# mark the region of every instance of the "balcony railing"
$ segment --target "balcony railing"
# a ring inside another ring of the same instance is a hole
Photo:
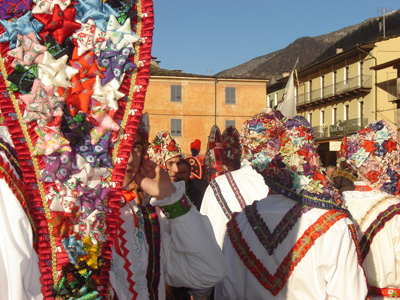
[[[317,139],[333,137],[339,136],[343,136],[349,134],[354,133],[368,125],[368,119],[366,118],[360,119],[362,118],[356,118],[343,121],[339,120],[336,124],[328,126],[317,126],[313,127],[314,133]]]
[[[372,86],[372,75],[364,75],[362,76],[357,76],[350,79],[346,81],[338,82],[334,85],[324,86],[323,88],[314,90],[298,95],[297,100],[297,106],[299,106],[319,101],[323,99],[327,99],[331,97],[342,95],[349,92],[358,90],[359,89],[366,88],[370,89]]]

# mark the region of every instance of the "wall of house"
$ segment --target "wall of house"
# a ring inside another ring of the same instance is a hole
[[[146,96],[144,111],[149,114],[150,124],[150,141],[154,138],[157,133],[163,130],[171,131],[171,119],[182,119],[182,136],[175,136],[177,143],[181,146],[183,154],[190,154],[190,144],[196,139],[200,139],[201,143],[201,154],[205,154],[209,134],[213,125],[217,124],[222,133],[225,129],[225,121],[230,120],[235,121],[236,128],[241,132],[241,127],[245,120],[264,109],[266,105],[266,86],[267,80],[253,80],[225,79],[186,77],[151,76]],[[182,102],[171,102],[171,85],[182,85]],[[225,87],[234,87],[236,91],[236,104],[225,104]]]

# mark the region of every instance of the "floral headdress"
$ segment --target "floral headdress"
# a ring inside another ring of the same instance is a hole
[[[210,134],[208,141],[207,148],[205,156],[205,164],[207,167],[207,177],[208,183],[214,178],[226,173],[228,170],[225,164],[224,152],[221,132],[218,126],[214,125],[211,129]]]
[[[359,177],[369,186],[374,189],[379,190],[394,195],[400,195],[400,147],[398,137],[396,133],[386,121],[381,120],[370,124],[352,136],[344,137],[342,143],[340,152],[339,163],[346,162],[352,169],[356,171]]]
[[[5,119],[0,122],[7,125],[17,154],[26,189],[25,196],[37,238],[36,250],[40,261],[42,292],[45,299],[106,298],[109,294],[109,271],[111,267],[111,253],[118,217],[125,171],[142,112],[149,79],[154,16],[152,0],[61,0],[0,1],[0,108]]]
[[[229,166],[235,169],[240,169],[240,163],[242,152],[242,147],[240,143],[240,135],[237,129],[233,126],[228,126],[222,134],[223,147],[224,151],[224,157],[225,157],[224,161],[226,166]]]
[[[300,115],[290,119],[283,116],[281,112],[268,109],[254,116],[243,124],[241,136],[241,141],[246,154],[246,158],[264,177],[267,185],[273,190],[299,202],[321,208],[345,210],[342,205],[338,191],[334,189],[323,173],[319,165],[319,158],[316,150],[315,137],[312,128],[306,119]]]
[[[166,162],[170,159],[177,156],[181,157],[182,156],[180,147],[170,133],[166,131],[162,131],[156,135],[149,147],[148,152],[148,157],[160,166],[166,168]]]

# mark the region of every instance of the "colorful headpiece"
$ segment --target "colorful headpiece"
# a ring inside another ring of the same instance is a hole
[[[377,122],[372,123],[352,136],[346,137],[343,139],[340,152],[339,163],[345,161],[352,169],[356,171],[359,177],[369,186],[374,189],[379,190],[394,195],[400,195],[400,147],[398,137],[395,132],[387,122],[382,120]]]
[[[235,169],[240,169],[240,163],[242,152],[242,147],[240,143],[240,135],[237,129],[233,126],[228,126],[224,131],[222,135],[223,146],[224,152],[224,161],[226,166],[229,166]]]
[[[201,147],[201,141],[199,139],[195,139],[190,145],[190,149],[192,154],[192,156],[196,156],[200,153]]]
[[[297,116],[291,119],[283,116],[280,111],[266,110],[245,122],[242,128],[241,140],[246,153],[246,157],[254,167],[256,167],[263,175],[268,186],[275,191],[299,202],[317,207],[329,209],[337,209],[344,210],[341,206],[340,196],[323,174],[319,164],[319,157],[317,153],[314,134],[312,128],[306,119],[301,116]]]
[[[149,147],[148,151],[148,155],[151,160],[155,162],[160,166],[165,167],[168,160],[174,157],[181,156],[181,149],[180,147],[173,138],[169,132],[163,131],[157,134]]]
[[[207,167],[207,177],[208,183],[214,178],[221,175],[225,174],[228,170],[225,164],[223,148],[222,137],[219,127],[215,124],[211,129],[206,152],[205,159],[205,164]]]

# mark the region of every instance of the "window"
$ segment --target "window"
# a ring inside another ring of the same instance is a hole
[[[182,120],[180,119],[171,119],[171,135],[174,136],[182,136]]]
[[[236,88],[234,87],[226,87],[225,90],[225,103],[228,104],[236,104]]]
[[[273,106],[270,107],[272,108],[278,105],[278,100],[279,102],[278,97],[278,92],[276,92],[275,95],[274,99],[274,103]]]
[[[225,128],[227,128],[231,126],[235,127],[236,125],[235,124],[235,120],[226,120],[225,123]]]
[[[344,108],[344,120],[349,120],[349,105],[345,105]]]
[[[349,80],[349,66],[346,66],[344,70],[344,83],[347,84],[348,84]]]
[[[337,122],[337,107],[333,107],[332,114],[332,125],[335,125]]]
[[[324,126],[325,122],[325,111],[321,111],[320,114],[320,120],[321,124],[319,125]]]
[[[322,99],[324,96],[324,92],[325,78],[323,74],[320,78],[321,92],[321,93],[320,95]]]
[[[333,94],[336,95],[336,92],[337,88],[336,90],[337,78],[337,71],[334,71],[333,74]]]
[[[308,95],[308,101],[310,102],[312,99],[312,80],[308,81],[309,92]]]
[[[308,121],[310,124],[311,126],[312,124],[312,113],[310,113],[312,112],[308,113]]]
[[[267,108],[271,107],[271,96],[269,95],[267,95],[267,106],[265,107],[269,107]]]
[[[171,85],[171,102],[181,102],[182,100],[182,86],[180,85]]]
[[[359,86],[362,87],[363,85],[363,74],[364,70],[363,61],[360,61],[359,64]]]

